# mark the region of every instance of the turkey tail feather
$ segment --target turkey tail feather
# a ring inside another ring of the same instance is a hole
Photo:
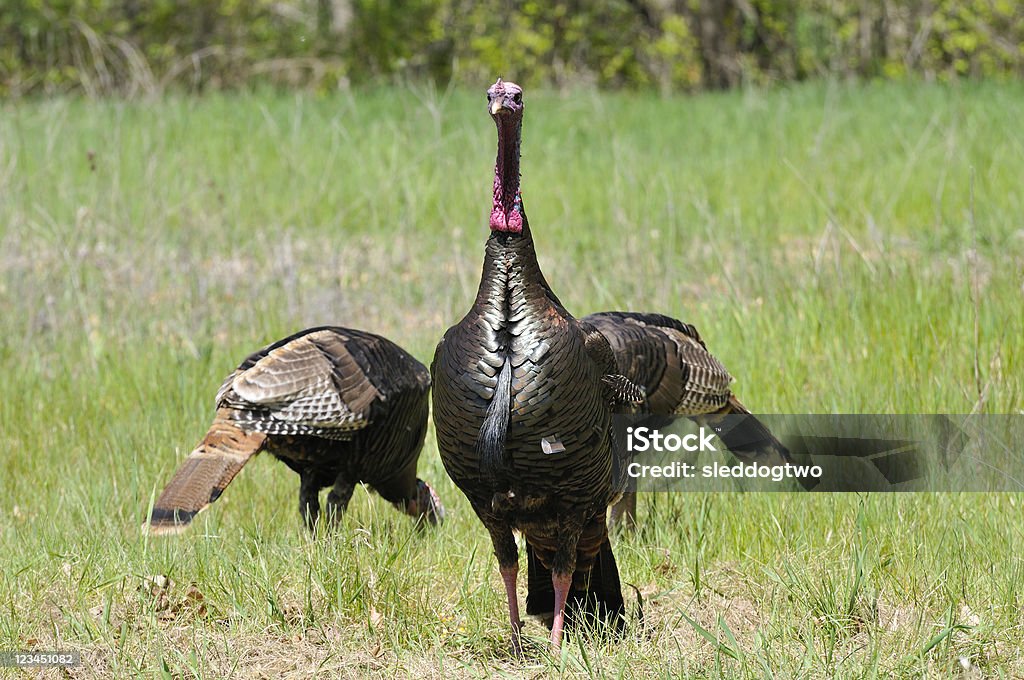
[[[609,539],[606,537],[595,560],[586,591],[575,591],[567,605],[567,618],[569,622],[589,621],[591,625],[597,622],[609,623],[616,631],[622,631],[625,623],[625,605],[617,566]]]
[[[252,457],[264,448],[266,441],[266,434],[245,432],[234,423],[227,414],[219,413],[202,441],[185,460],[157,499],[147,523],[143,525],[143,530],[155,535],[179,533],[185,530],[197,514],[218,498],[235,476]]]
[[[554,590],[550,570],[543,566],[531,545],[527,542],[526,551],[528,572],[527,579],[527,591],[526,608],[527,614],[537,615],[547,619],[553,616],[554,602]],[[550,621],[545,622],[550,628]]]

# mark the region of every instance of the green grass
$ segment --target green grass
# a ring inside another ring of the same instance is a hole
[[[1024,541],[1018,496],[1006,494],[806,495],[657,494],[641,498],[642,531],[615,541],[623,578],[644,592],[647,619],[641,633],[616,642],[593,637],[569,642],[561,659],[548,657],[539,641],[521,662],[508,657],[504,599],[487,536],[441,467],[431,434],[420,465],[449,506],[446,526],[421,535],[379,499],[358,492],[339,531],[312,542],[295,512],[298,477],[269,458],[254,461],[184,537],[147,539],[137,530],[153,496],[206,429],[218,383],[248,352],[307,325],[345,324],[385,333],[428,363],[438,337],[468,309],[478,279],[489,204],[494,138],[481,90],[442,97],[430,91],[387,90],[334,96],[222,95],[131,103],[69,100],[0,102],[0,649],[80,648],[86,663],[73,676],[235,677],[381,674],[399,676],[564,675],[742,677],[961,676],[961,659],[991,678],[1024,675]],[[545,273],[564,303],[578,315],[604,309],[656,310],[693,322],[737,379],[736,391],[755,412],[1021,412],[1024,407],[1024,191],[1024,89],[1020,84],[816,86],[768,92],[751,91],[686,98],[527,92],[523,191]],[[530,622],[526,632],[540,640],[546,631]]]

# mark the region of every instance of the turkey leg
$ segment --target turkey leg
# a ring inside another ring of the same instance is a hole
[[[621,499],[612,506],[610,516],[610,523],[613,527],[620,528],[627,531],[633,531],[636,527],[636,509],[637,499],[636,492],[627,491],[623,493]]]
[[[331,522],[335,523],[339,521],[346,510],[349,503],[354,493],[355,485],[350,482],[340,473],[327,497],[327,508],[328,516]]]
[[[552,624],[550,642],[552,653],[560,652],[564,629],[565,607],[567,596],[573,580],[573,574],[575,570],[577,545],[583,528],[577,522],[560,519],[558,527],[557,547],[552,562],[552,582],[554,593],[554,618]]]
[[[316,474],[311,471],[302,471],[300,475],[299,506],[299,511],[305,522],[308,529],[312,531],[314,528],[320,512],[319,491]]]
[[[488,523],[488,527],[499,565],[499,572],[504,583],[508,605],[510,623],[512,630],[512,644],[513,652],[517,655],[522,655],[521,629],[524,623],[520,618],[517,589],[518,563],[518,550],[511,529],[506,526],[492,526]]]

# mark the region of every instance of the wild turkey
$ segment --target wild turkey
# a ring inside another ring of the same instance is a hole
[[[308,527],[313,528],[320,512],[319,491],[333,485],[327,499],[329,516],[336,518],[345,510],[357,483],[365,482],[404,513],[436,525],[445,516],[440,500],[427,483],[416,478],[417,463],[427,427],[430,378],[426,368],[396,344],[371,333],[342,327],[319,327],[298,332],[249,356],[225,379],[216,396],[216,416],[204,439],[183,463],[156,502],[148,522],[148,530],[156,534],[180,532],[188,526],[197,513],[216,500],[239,471],[255,455],[265,449],[300,475],[299,510]]]
[[[551,614],[551,645],[559,648],[568,613],[570,622],[589,614],[619,625],[624,609],[618,573],[607,532],[606,510],[615,497],[610,419],[614,401],[636,399],[627,380],[614,374],[614,357],[602,334],[580,324],[561,304],[541,273],[521,196],[519,171],[521,126],[524,107],[521,87],[499,79],[487,92],[489,112],[498,129],[498,146],[490,224],[482,275],[475,303],[460,323],[448,329],[437,348],[432,366],[434,421],[442,462],[490,534],[506,591],[515,650],[520,651],[520,620],[516,587],[519,554],[512,530],[519,529],[525,538],[529,569],[527,614]]]
[[[614,353],[618,371],[645,389],[646,399],[641,411],[649,416],[642,423],[652,427],[664,427],[675,416],[688,416],[696,422],[714,429],[725,446],[741,460],[771,466],[793,463],[786,447],[740,403],[731,390],[732,378],[724,367],[708,350],[695,327],[665,315],[624,312],[605,312],[590,315],[581,319],[598,330],[608,341]],[[636,494],[627,491],[612,510],[612,522],[631,525],[635,518]],[[748,415],[748,418],[722,420],[726,415]],[[802,484],[809,487],[811,480],[799,479]]]

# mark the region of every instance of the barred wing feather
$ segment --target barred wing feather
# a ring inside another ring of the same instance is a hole
[[[217,407],[231,407],[247,428],[262,432],[278,434],[310,434],[330,438],[346,438],[369,423],[369,406],[380,396],[377,389],[346,348],[347,337],[335,332],[323,330],[299,337],[271,350],[248,366],[244,364],[224,382],[217,396]]]

